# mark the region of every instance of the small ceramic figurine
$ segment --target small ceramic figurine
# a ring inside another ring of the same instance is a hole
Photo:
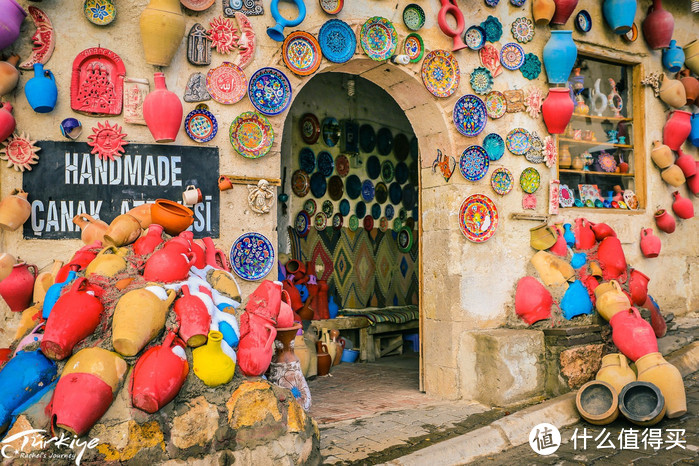
[[[615,144],[619,142],[617,137],[618,131],[616,130],[607,130],[606,133],[608,138],[607,142]]]
[[[606,96],[601,92],[600,87],[601,79],[598,78],[595,83],[594,89],[591,92],[591,108],[597,116],[601,116],[608,104],[608,100]]]
[[[616,84],[613,78],[609,78],[611,89],[610,93],[607,97],[609,107],[613,110],[615,118],[621,117],[621,111],[623,107],[623,102],[621,97],[616,88]]]
[[[206,88],[206,76],[202,73],[197,72],[190,75],[185,91],[184,97],[183,98],[185,102],[196,102],[207,101],[211,99],[211,97]]]
[[[269,213],[274,199],[274,193],[268,181],[264,179],[261,179],[256,186],[252,185],[247,185],[249,193],[248,196],[248,201],[251,208],[255,213],[264,214]]]

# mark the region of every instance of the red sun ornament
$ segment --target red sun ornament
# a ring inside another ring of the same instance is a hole
[[[107,120],[104,124],[98,123],[97,127],[92,129],[94,134],[88,136],[89,142],[87,144],[93,148],[90,154],[96,154],[101,160],[114,160],[114,157],[119,157],[125,152],[124,147],[128,142],[123,139],[128,135],[122,132],[122,127],[117,124],[111,126]]]
[[[235,24],[231,19],[220,17],[213,19],[209,24],[210,29],[207,31],[208,37],[212,42],[212,48],[216,49],[218,53],[227,54],[238,48],[239,37],[237,34],[238,30]]]
[[[3,143],[3,148],[0,152],[0,159],[4,160],[8,162],[7,167],[14,167],[15,170],[23,172],[26,170],[31,171],[32,169],[31,165],[38,163],[39,156],[35,153],[41,149],[33,144],[36,142],[29,139],[23,132],[20,136],[16,133]]]

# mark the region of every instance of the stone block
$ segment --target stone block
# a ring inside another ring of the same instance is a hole
[[[133,458],[141,452],[153,448],[157,448],[165,453],[165,444],[163,434],[157,421],[151,421],[141,425],[132,420],[127,421],[128,427],[128,439],[125,447],[117,448],[110,443],[100,443],[96,450],[103,455],[105,461],[127,461]],[[108,435],[105,440],[109,439]]]
[[[432,97],[420,81],[408,79],[396,82],[390,85],[388,92],[401,107],[402,109],[407,110],[413,108],[422,103],[428,100]]]
[[[457,371],[456,369],[437,365],[425,362],[425,388],[426,392],[433,396],[453,400],[459,398]]]
[[[202,395],[190,401],[191,408],[183,414],[174,418],[171,433],[171,440],[176,447],[182,449],[186,449],[196,445],[203,445],[212,440],[218,428],[219,416],[217,407],[207,402]]]
[[[243,427],[251,427],[257,424],[265,422],[269,416],[275,421],[281,421],[282,416],[277,403],[277,399],[269,383],[260,381],[254,381],[250,382],[244,382],[231,396],[226,404],[228,411],[228,421],[231,427],[237,430]]]
[[[423,340],[424,361],[429,361],[444,367],[456,368],[457,365],[455,352],[454,337],[452,333],[453,326],[451,322],[447,321],[437,321],[425,318],[422,336]]]
[[[602,351],[604,346],[603,344],[595,344],[591,345],[586,345],[568,349],[561,352],[560,356],[561,372],[567,379],[569,388],[578,388],[593,378],[601,366]]]

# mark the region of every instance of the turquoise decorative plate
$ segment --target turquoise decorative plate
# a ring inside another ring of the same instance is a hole
[[[487,68],[483,67],[477,67],[471,74],[470,83],[473,90],[475,92],[478,94],[483,95],[487,93],[492,89],[493,83],[493,78],[490,72]]]
[[[248,83],[248,95],[253,105],[260,113],[271,116],[277,115],[283,112],[291,104],[292,90],[289,80],[283,72],[275,68],[269,67],[265,67],[256,71],[251,77]]]
[[[249,111],[241,114],[232,122],[229,133],[230,141],[233,147],[238,153],[247,158],[260,158],[268,153],[272,145],[274,138],[274,133],[271,125],[266,117],[255,112]]]
[[[396,49],[398,40],[396,31],[393,25],[388,19],[379,16],[375,16],[368,19],[363,25],[360,32],[360,39],[362,47],[366,54],[373,60],[380,61],[389,59],[394,53]]]
[[[231,268],[238,276],[245,280],[254,281],[265,277],[271,270],[275,263],[275,254],[274,249],[270,241],[260,233],[251,232],[242,235],[234,242],[231,248],[230,256]]]
[[[483,147],[486,151],[490,160],[494,161],[498,160],[504,155],[505,145],[504,141],[500,135],[496,133],[490,133],[484,138],[483,143]]]
[[[539,189],[540,185],[540,174],[535,168],[531,167],[527,167],[522,173],[520,177],[520,185],[525,193],[531,194],[535,192]]]
[[[406,6],[403,12],[403,21],[407,28],[411,30],[416,31],[423,27],[425,23],[425,13],[423,9],[418,5],[413,3]]]
[[[475,145],[472,145],[464,150],[460,158],[459,165],[460,171],[466,180],[473,181],[477,181],[483,178],[487,173],[489,166],[489,158],[487,153],[483,147]]]
[[[527,153],[531,147],[531,138],[530,134],[526,129],[520,128],[515,128],[509,132],[506,138],[506,145],[508,150],[515,155],[523,155]]]
[[[410,63],[415,63],[419,61],[423,56],[424,52],[424,44],[423,40],[419,34],[415,33],[410,33],[406,38],[404,42],[404,52],[410,59]]]
[[[458,131],[462,134],[468,137],[473,137],[479,134],[485,127],[487,120],[487,112],[484,102],[478,97],[474,95],[465,95],[459,99],[455,105],[453,113],[453,121]]]
[[[485,32],[485,37],[487,42],[493,43],[499,41],[503,33],[502,26],[501,22],[495,16],[489,15],[486,20],[479,25]]]
[[[508,193],[512,190],[514,184],[513,175],[507,168],[503,167],[499,167],[492,173],[491,178],[491,186],[496,193],[500,195],[504,195]]]
[[[427,54],[422,64],[421,73],[422,79],[425,86],[429,92],[438,97],[450,97],[458,88],[460,80],[460,71],[458,63],[455,57],[449,52],[442,50],[436,50]]]
[[[354,32],[348,24],[338,19],[331,19],[324,24],[320,29],[318,37],[322,53],[329,61],[336,63],[344,63],[351,59],[355,52],[356,48],[356,37]]]
[[[541,62],[535,54],[531,53],[526,53],[523,65],[519,69],[523,76],[528,79],[532,80],[537,78],[541,72]]]

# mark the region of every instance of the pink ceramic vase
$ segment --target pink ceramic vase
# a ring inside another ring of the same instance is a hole
[[[527,276],[520,279],[517,284],[515,299],[515,310],[518,316],[529,325],[531,325],[538,321],[551,317],[550,311],[552,304],[552,297],[549,291],[538,281],[533,277]]]
[[[683,198],[679,192],[680,191],[676,191],[672,194],[675,198],[675,201],[673,203],[672,208],[676,215],[680,218],[685,219],[689,219],[693,218],[694,214],[694,207],[692,202],[687,198]]]
[[[147,125],[155,141],[159,143],[166,143],[175,141],[178,132],[182,123],[183,111],[183,106],[177,94],[168,90],[166,84],[164,73],[154,73],[155,90],[147,95],[143,103],[143,114]]]
[[[683,143],[685,142],[691,131],[691,113],[683,110],[676,110],[671,112],[670,116],[666,122],[663,131],[663,142],[673,150],[678,151]]]
[[[550,134],[563,134],[573,114],[575,105],[571,99],[568,88],[550,88],[549,93],[542,106],[542,115],[547,128]]]
[[[610,319],[610,324],[613,330],[612,334],[613,342],[625,356],[634,361],[647,354],[658,351],[657,339],[653,330],[650,324],[642,318],[638,310],[634,308],[631,308],[626,311],[619,312]]]

